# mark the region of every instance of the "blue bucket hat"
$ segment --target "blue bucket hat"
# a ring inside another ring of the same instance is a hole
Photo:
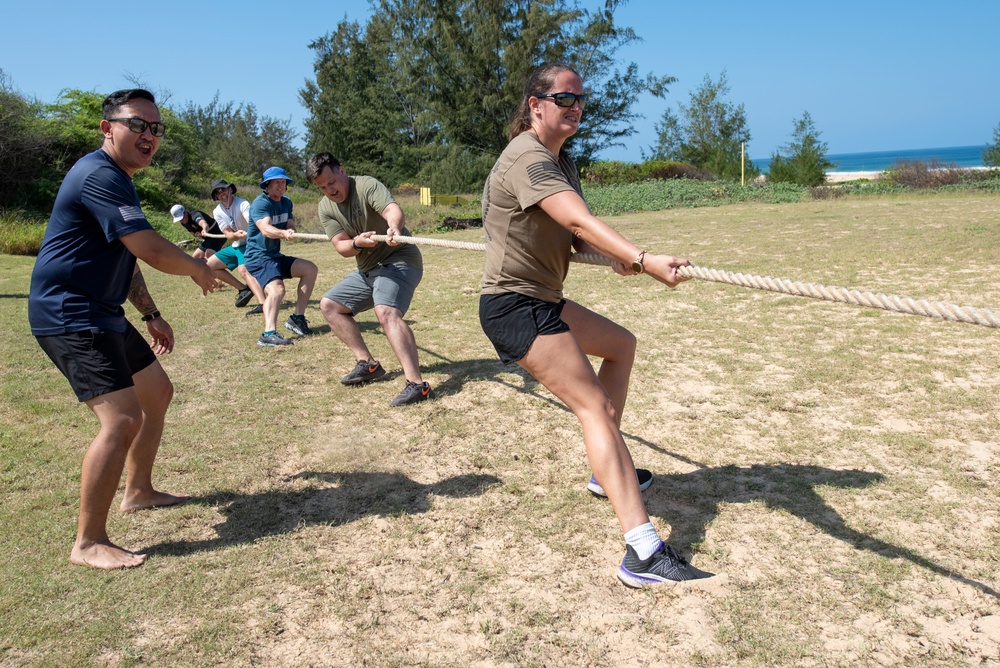
[[[260,184],[260,189],[265,189],[268,182],[274,180],[281,179],[286,181],[289,186],[293,183],[283,168],[272,166],[265,170],[262,175],[262,181]]]

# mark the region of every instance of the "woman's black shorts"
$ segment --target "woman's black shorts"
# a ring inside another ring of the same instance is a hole
[[[484,332],[491,341],[504,364],[510,364],[518,361],[526,355],[537,336],[542,335],[556,334],[569,331],[569,327],[561,318],[561,313],[565,304],[565,300],[553,303],[516,293],[481,294],[479,312],[481,325]]]

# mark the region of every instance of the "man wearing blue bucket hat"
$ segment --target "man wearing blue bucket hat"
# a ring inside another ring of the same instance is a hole
[[[250,206],[245,256],[245,267],[263,288],[265,297],[263,308],[265,319],[265,329],[258,341],[258,345],[270,347],[292,344],[276,331],[278,311],[285,295],[284,279],[298,278],[295,310],[285,323],[285,327],[300,336],[311,334],[304,313],[318,275],[317,265],[307,260],[281,254],[281,241],[295,237],[295,225],[292,202],[284,193],[292,182],[283,168],[271,166],[264,171],[260,185],[263,191]]]

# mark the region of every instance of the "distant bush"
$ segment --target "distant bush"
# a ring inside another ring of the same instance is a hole
[[[811,189],[810,194],[814,200],[852,195],[887,195],[900,194],[919,190],[929,193],[966,192],[1000,193],[1000,170],[970,169],[949,168],[925,174],[924,169],[918,167],[913,169],[887,170],[877,179],[869,181],[860,181],[820,187]],[[889,178],[889,173],[893,173],[893,178]]]
[[[629,183],[634,183],[654,179],[664,180],[675,179],[689,179],[703,181],[714,180],[711,175],[690,164],[681,162],[661,160],[649,160],[641,163],[632,163],[617,161],[601,161],[592,163],[583,170],[581,175],[586,183],[597,186],[601,185],[606,186]]]
[[[902,160],[895,163],[881,175],[881,179],[894,185],[900,185],[915,189],[925,189],[957,184],[963,181],[963,174],[970,170],[962,170],[957,168],[954,163],[945,165],[935,160],[929,162]]]
[[[420,191],[420,186],[413,183],[408,182],[400,184],[393,189],[394,193],[398,195],[418,195]]]

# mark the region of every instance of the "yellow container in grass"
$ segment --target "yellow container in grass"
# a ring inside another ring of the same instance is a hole
[[[443,205],[464,205],[468,204],[468,200],[462,196],[444,195],[432,195],[429,187],[420,187],[420,202],[422,206]]]

